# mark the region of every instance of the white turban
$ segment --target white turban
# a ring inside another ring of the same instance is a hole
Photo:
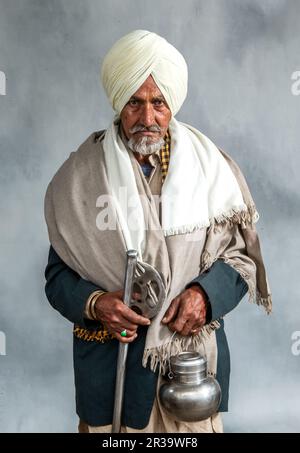
[[[188,72],[186,63],[183,57],[176,48],[169,43],[163,38],[156,34],[145,30],[136,30],[123,37],[115,43],[104,58],[101,72],[102,82],[107,95],[114,110],[119,114],[130,98],[141,86],[150,75],[151,75],[164,97],[173,115],[177,113],[185,100],[187,93]]]

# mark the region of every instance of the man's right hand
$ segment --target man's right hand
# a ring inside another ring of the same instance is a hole
[[[125,343],[129,343],[135,340],[137,336],[137,329],[139,325],[145,326],[151,324],[149,319],[138,314],[124,304],[123,300],[124,292],[123,290],[113,292],[108,292],[98,298],[95,304],[95,311],[98,320],[102,322],[110,333],[113,333],[120,342]],[[138,300],[141,294],[133,293],[132,298]],[[126,330],[127,334],[126,337],[121,336],[121,332]]]

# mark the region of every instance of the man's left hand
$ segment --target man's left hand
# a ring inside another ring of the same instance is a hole
[[[193,285],[173,299],[162,321],[163,324],[167,324],[171,331],[175,331],[181,335],[186,336],[191,334],[194,335],[198,333],[206,321],[207,297],[203,289],[198,285]]]

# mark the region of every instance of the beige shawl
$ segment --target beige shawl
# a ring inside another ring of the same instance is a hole
[[[223,260],[238,271],[248,284],[250,300],[264,306],[267,312],[271,312],[271,299],[254,222],[257,218],[257,213],[246,183],[238,167],[226,154],[222,152],[239,185],[246,208],[243,212],[233,214],[229,217],[212,220],[209,227],[198,228],[185,234],[176,234],[165,237],[162,230],[156,203],[139,165],[131,153],[130,158],[134,175],[144,211],[151,217],[151,229],[146,230],[146,242],[143,254],[143,260],[152,265],[160,272],[167,289],[167,297],[159,314],[153,319],[147,335],[143,361],[144,367],[150,358],[151,369],[155,370],[157,366],[164,372],[170,356],[183,349],[193,348],[207,355],[209,373],[216,374],[217,352],[214,330],[220,324],[216,321],[204,327],[198,336],[185,337],[173,336],[168,327],[161,324],[161,320],[173,298],[179,294],[192,279],[209,268],[218,259]],[[56,173],[48,187],[45,200],[45,215],[51,244],[64,262],[82,277],[109,291],[114,291],[123,287],[126,255],[126,246],[116,212],[113,208],[101,205],[98,200],[104,195],[111,195],[103,149],[103,134],[97,133],[91,135],[69,158]],[[97,227],[98,217],[107,210],[116,228],[101,230]]]

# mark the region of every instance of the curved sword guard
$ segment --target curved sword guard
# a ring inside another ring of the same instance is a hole
[[[141,299],[137,300],[131,299],[129,306],[133,310],[142,315],[150,319],[157,315],[161,308],[166,296],[166,290],[160,274],[154,267],[144,262],[137,261],[135,272],[133,279],[133,292],[141,293]]]

